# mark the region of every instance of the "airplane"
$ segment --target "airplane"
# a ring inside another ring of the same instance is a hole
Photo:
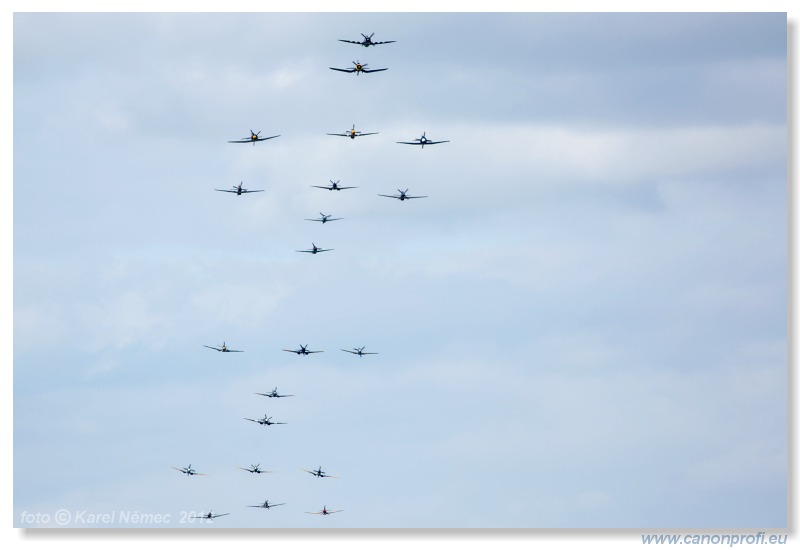
[[[399,195],[389,195],[377,194],[380,196],[398,199],[398,200],[403,201],[408,199],[421,198],[426,198],[427,196],[407,196],[408,189],[402,191],[398,188]]]
[[[322,478],[328,477],[331,478],[335,478],[338,476],[334,476],[326,474],[325,472],[321,470],[321,466],[316,470],[307,470],[303,469],[302,471],[308,472],[309,473],[317,477]]]
[[[307,350],[307,345],[300,345],[300,348],[295,350],[287,349],[281,349],[284,351],[295,353],[299,355],[307,355],[313,353],[319,353],[324,351],[322,350],[313,351],[311,350]]]
[[[364,133],[355,130],[355,126],[353,125],[352,129],[343,133],[329,133],[326,135],[349,137],[352,139],[363,136],[369,135],[373,135],[378,134],[378,132],[370,133]]]
[[[224,516],[229,515],[229,513],[217,514],[213,514],[211,511],[207,513],[200,516],[190,516],[191,519],[205,519],[212,520],[212,519]]]
[[[396,142],[402,144],[421,145],[423,149],[425,145],[432,145],[436,144],[449,142],[449,140],[439,141],[432,141],[426,137],[425,133],[424,131],[421,137],[409,142]]]
[[[240,182],[239,186],[234,186],[230,189],[215,189],[215,191],[234,193],[238,196],[242,194],[260,192],[265,190],[250,190],[242,188],[243,182]]]
[[[269,393],[260,393],[256,392],[257,395],[260,395],[272,398],[274,397],[277,398],[287,397],[294,396],[292,395],[282,395],[278,394],[277,390],[277,386]]]
[[[320,188],[329,190],[336,190],[338,191],[344,189],[358,188],[356,187],[342,187],[338,186],[339,181],[338,179],[335,183],[331,180],[329,180],[331,184],[331,186],[322,186],[312,185],[312,187]]]
[[[368,64],[364,63],[363,64],[358,61],[352,61],[355,66],[354,68],[345,69],[330,67],[328,67],[332,70],[343,72],[352,73],[359,75],[361,72],[366,73],[384,71],[388,68],[378,69],[367,69]]]
[[[199,473],[192,469],[191,465],[190,463],[187,467],[183,468],[171,467],[174,469],[189,476],[196,475],[208,475],[206,474]]]
[[[342,349],[340,350],[346,352],[360,356],[362,356],[370,354],[379,354],[376,352],[365,352],[363,351],[365,347],[365,346],[360,347],[362,348],[353,348],[354,351]]]
[[[311,221],[318,221],[324,224],[330,221],[334,221],[344,219],[342,218],[331,218],[329,213],[328,215],[327,215],[320,212],[320,214],[321,218],[313,219],[306,219],[304,220]]]
[[[323,515],[327,515],[343,511],[345,510],[342,510],[328,511],[324,505],[323,509],[317,512],[305,512],[311,514]]]
[[[245,137],[240,140],[232,141],[228,141],[228,143],[250,143],[252,142],[255,146],[255,142],[262,141],[275,138],[281,136],[279,135],[272,136],[261,138],[259,136],[261,132],[255,133],[250,129],[250,137]]]
[[[368,36],[363,33],[361,33],[364,38],[360,41],[355,41],[340,39],[338,40],[343,42],[361,45],[366,47],[383,44],[387,44],[397,42],[392,40],[393,41],[373,42],[371,37],[374,36],[374,33]]]
[[[260,464],[255,464],[257,465],[251,465],[251,468],[246,468],[238,467],[238,468],[248,472],[257,474],[266,473],[273,473],[270,471],[265,471],[260,469]]]
[[[243,352],[243,350],[235,350],[227,348],[227,347],[224,341],[222,346],[221,348],[210,346],[204,345],[204,347],[206,347],[210,349],[213,349],[220,352]]]
[[[280,503],[272,504],[267,500],[265,500],[263,504],[257,505],[249,505],[246,507],[253,507],[269,509],[269,508],[282,505],[286,504],[284,503]]]
[[[266,413],[262,419],[256,419],[258,420],[253,419],[245,418],[247,420],[258,423],[258,424],[268,426],[276,424],[287,424],[283,422],[275,422],[271,421],[271,417],[267,417]]]
[[[304,250],[296,250],[296,252],[304,252],[308,253],[315,254],[322,252],[335,250],[333,249],[324,249],[318,248],[312,241],[312,249]]]

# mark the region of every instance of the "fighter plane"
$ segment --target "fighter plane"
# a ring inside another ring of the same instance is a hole
[[[323,515],[327,515],[343,511],[345,510],[342,510],[328,511],[324,505],[323,509],[317,512],[305,512],[311,514]]]
[[[436,144],[449,142],[449,140],[439,141],[432,141],[426,137],[425,132],[423,132],[422,136],[412,141],[406,142],[400,141],[396,143],[404,144],[417,145],[421,145],[423,149],[425,145],[432,145]]]
[[[224,516],[229,515],[229,513],[217,514],[213,514],[211,511],[207,513],[200,516],[190,516],[191,519],[205,519],[212,520],[212,519]]]
[[[271,421],[271,417],[267,417],[266,413],[263,418],[259,419],[254,419],[244,418],[247,420],[257,423],[261,425],[268,426],[276,424],[287,424],[283,422],[275,422]]]
[[[300,345],[300,348],[295,350],[289,349],[283,349],[283,351],[285,351],[295,353],[299,355],[307,355],[313,353],[319,353],[324,351],[322,350],[313,351],[311,350],[307,350],[307,345]]]
[[[306,219],[304,220],[311,221],[317,221],[322,223],[325,224],[326,222],[340,220],[344,218],[331,218],[329,213],[328,215],[324,214],[320,212],[320,218],[314,219]]]
[[[352,139],[363,136],[369,135],[373,135],[378,134],[378,132],[370,133],[364,133],[355,130],[355,126],[353,125],[352,129],[343,133],[329,133],[326,135],[340,136],[345,137],[349,137]]]
[[[307,470],[303,469],[303,471],[307,472],[317,477],[322,478],[328,477],[330,478],[334,478],[338,476],[335,476],[329,475],[322,471],[321,466],[316,470]]]
[[[243,350],[235,350],[227,348],[225,342],[223,342],[223,346],[220,348],[217,347],[204,345],[204,347],[206,347],[210,349],[213,349],[220,352],[243,352]]]
[[[363,33],[362,32],[363,40],[359,41],[354,41],[350,40],[340,39],[338,40],[347,43],[357,44],[366,47],[383,44],[387,44],[397,42],[392,40],[393,41],[373,42],[372,39],[373,33],[368,36]]]
[[[196,475],[207,475],[205,474],[199,473],[192,469],[191,464],[188,465],[188,466],[184,468],[172,467],[174,469],[189,476]]]
[[[272,136],[261,138],[259,136],[261,132],[256,133],[250,130],[250,137],[245,137],[240,140],[230,141],[227,142],[231,143],[253,143],[255,146],[255,142],[262,141],[275,138],[281,136],[279,135]]]
[[[253,507],[269,509],[269,508],[282,505],[286,504],[284,503],[278,503],[272,504],[267,500],[265,500],[263,504],[257,505],[249,505],[246,507]]]
[[[215,191],[234,193],[238,196],[242,194],[259,192],[263,192],[265,190],[249,190],[242,187],[243,183],[242,181],[238,186],[234,186],[230,189],[215,189]]]
[[[380,196],[398,199],[398,200],[403,201],[409,199],[421,198],[425,198],[428,196],[411,196],[407,195],[408,189],[402,191],[398,188],[399,195],[389,195],[377,194]]]
[[[266,473],[273,473],[270,471],[265,471],[260,469],[260,464],[255,464],[257,465],[251,465],[251,468],[246,468],[238,467],[238,468],[248,472],[257,474]]]
[[[336,190],[338,191],[344,189],[358,188],[356,187],[342,187],[338,185],[339,181],[334,182],[330,179],[331,186],[322,186],[312,185],[312,187],[320,188],[330,190]]]
[[[312,249],[304,250],[296,250],[296,252],[303,252],[307,253],[316,254],[322,252],[335,250],[333,249],[322,249],[318,247],[312,242]]]
[[[344,69],[340,68],[328,67],[332,70],[350,73],[354,73],[358,75],[363,72],[363,73],[367,73],[383,71],[387,70],[387,68],[377,69],[367,69],[368,64],[357,61],[353,61],[354,68]]]
[[[341,349],[341,351],[343,351],[360,356],[362,356],[372,354],[379,354],[376,352],[365,352],[363,351],[365,347],[365,346],[360,347],[362,348],[353,348],[353,351],[349,350]]]
[[[278,398],[294,396],[292,395],[284,395],[278,394],[277,390],[277,386],[269,393],[260,393],[256,392],[257,395],[260,395],[272,398]]]

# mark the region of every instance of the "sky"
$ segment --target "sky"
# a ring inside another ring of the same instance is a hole
[[[169,516],[169,528],[782,528],[788,523],[788,355],[787,26],[786,14],[328,13],[184,14],[15,13],[13,20],[13,395],[14,527],[160,527],[123,521],[125,513]],[[367,48],[341,42],[372,33],[396,43]],[[356,61],[388,71],[358,75],[330,71]],[[255,144],[230,144],[251,130],[281,137]],[[448,143],[423,148],[397,144],[423,134]],[[426,198],[402,202],[379,196],[407,189]],[[353,127],[376,134],[352,140],[330,135]],[[214,191],[240,184],[263,193],[239,196]],[[231,514],[207,524],[189,518],[208,510]],[[281,351],[302,344],[325,352],[305,357]],[[339,192],[313,188],[332,180],[358,188]],[[266,415],[287,425],[263,427],[244,420]],[[323,225],[305,220],[322,213],[345,219]],[[291,398],[276,400],[254,395],[276,387]],[[379,354],[361,358],[340,351],[363,346]],[[270,511],[246,507],[266,500],[287,503]],[[301,470],[320,467],[337,478],[317,479]],[[255,475],[237,469],[257,463],[274,473]],[[171,468],[189,465],[208,476],[185,476]],[[333,251],[315,255],[297,253],[313,243]],[[224,343],[245,353],[223,354],[206,348]],[[324,506],[345,511],[329,517],[310,515]]]

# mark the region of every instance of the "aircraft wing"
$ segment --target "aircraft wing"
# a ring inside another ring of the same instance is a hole
[[[358,132],[360,133],[356,134],[357,137],[360,136],[375,135],[379,133],[380,132],[368,133],[362,133]]]
[[[218,351],[221,351],[221,348],[219,348],[211,346],[204,345],[204,347]]]
[[[275,136],[271,136],[262,138],[258,138],[251,141],[262,141],[272,139],[278,137],[280,137],[280,135],[273,135]]]
[[[392,195],[378,194],[378,196],[386,197],[391,198],[399,199],[401,197],[398,195]]]
[[[441,141],[427,141],[426,140],[425,145],[431,145],[449,142],[449,140],[443,140]]]
[[[262,192],[266,190],[246,190],[244,189],[240,192],[243,193],[249,193]],[[233,192],[235,191],[230,191]]]
[[[219,189],[215,189],[215,191],[226,192],[233,193],[237,193],[238,191],[234,189],[235,190],[227,190]],[[242,192],[247,192],[243,190]]]
[[[358,355],[358,352],[349,350],[341,349],[341,351],[347,352],[349,353]]]
[[[328,133],[327,135],[337,136],[350,137],[350,134],[348,133]]]
[[[382,41],[380,42],[374,42],[371,44],[375,45],[386,44],[397,42],[395,41]]]
[[[405,198],[408,199],[422,198],[426,198],[429,196],[410,196],[406,195]]]
[[[243,350],[239,350],[227,349],[227,352],[243,352]]]
[[[328,67],[332,70],[349,73],[355,72],[356,69],[342,69],[340,68]]]
[[[248,420],[256,423],[260,423],[259,420],[252,419],[246,418],[243,419]]]
[[[368,73],[375,72],[384,71],[388,69],[389,68],[384,68],[380,69],[362,69],[362,72]]]

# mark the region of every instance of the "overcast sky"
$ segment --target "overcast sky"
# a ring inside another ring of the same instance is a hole
[[[29,14],[14,15],[14,526],[55,526],[55,512],[171,514],[171,527],[199,526],[178,521],[200,512],[231,513],[213,522],[216,527],[483,527],[777,528],[787,526],[787,24],[783,14]],[[356,76],[329,70],[355,61],[388,71]],[[367,48],[337,41],[372,34],[396,43]],[[229,144],[251,130],[281,137],[256,144]],[[423,148],[396,144],[423,134],[448,143]],[[405,189],[428,198],[402,202],[378,196]],[[325,352],[303,358],[280,350],[302,344]],[[353,127],[376,134],[352,140],[329,135]],[[240,184],[263,192],[241,196],[213,191]],[[266,414],[287,425],[263,427],[244,420]],[[277,401],[253,394],[275,388],[295,396]],[[331,181],[358,188],[335,193],[314,187]],[[50,523],[23,522],[23,512],[50,514]],[[320,467],[338,478],[319,480],[300,470]],[[273,473],[258,476],[236,469],[258,463]],[[340,351],[358,346],[380,354],[361,358]],[[186,477],[171,468],[190,465],[207,477]],[[269,511],[245,507],[268,500],[287,504]],[[327,518],[308,514],[325,506],[346,511]],[[325,224],[307,221],[323,212],[345,219]],[[224,343],[245,353],[225,354],[204,348]],[[297,253],[312,244],[335,250],[317,255]]]

